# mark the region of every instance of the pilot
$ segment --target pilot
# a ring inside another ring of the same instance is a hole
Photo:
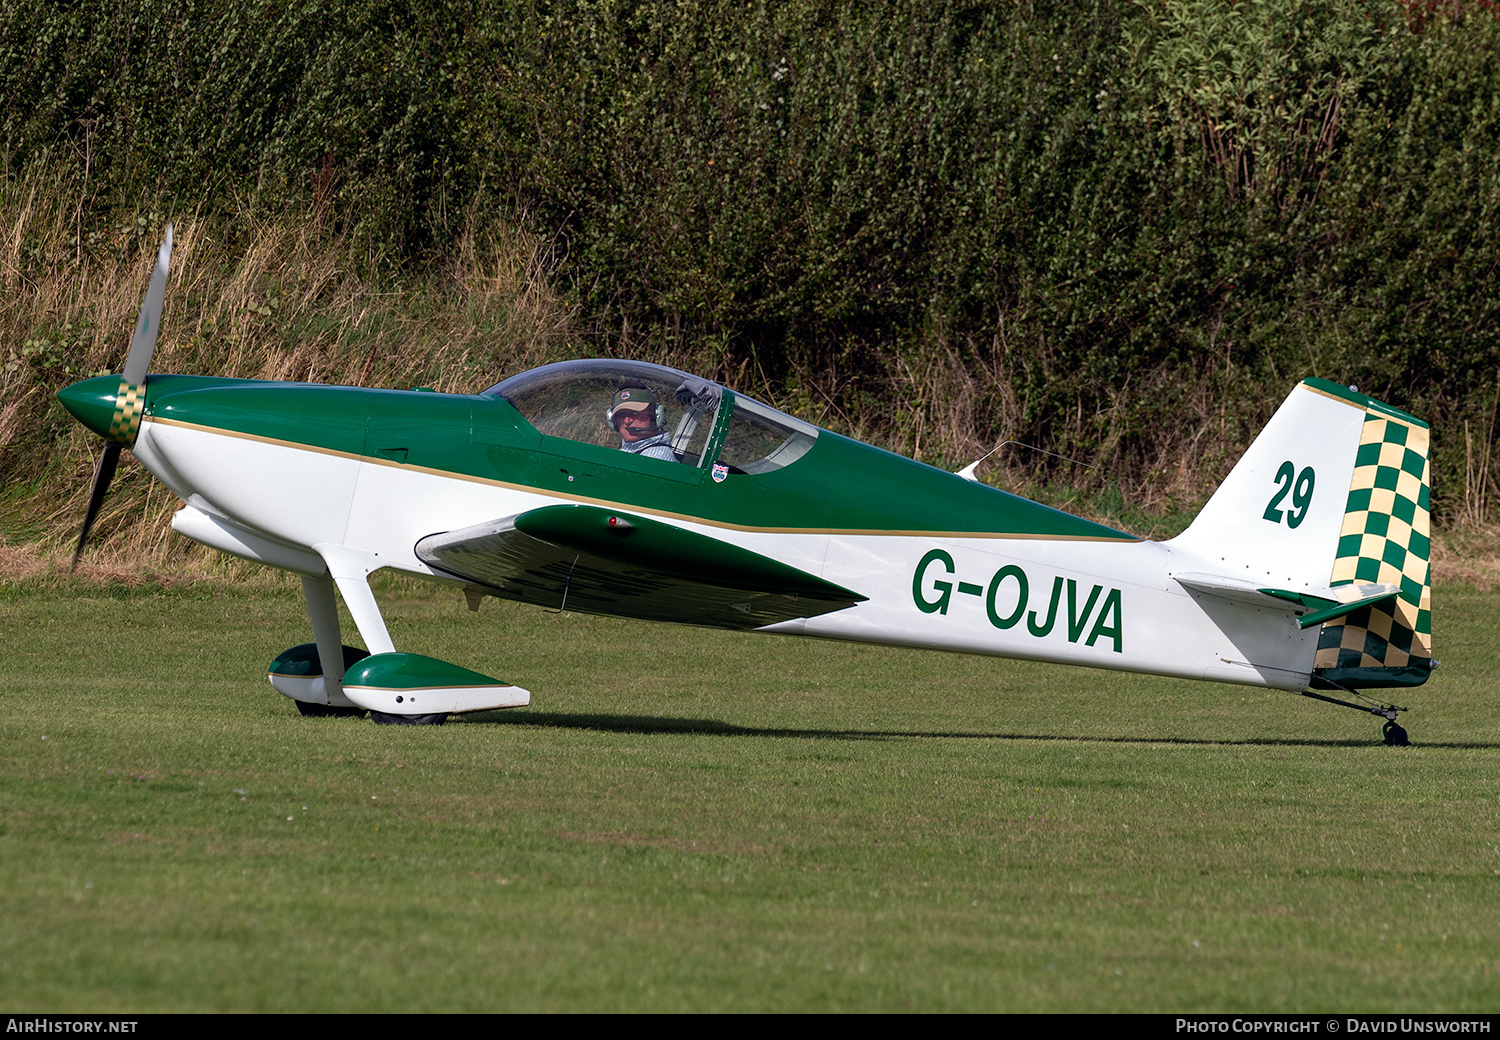
[[[675,462],[676,456],[670,444],[670,434],[665,428],[665,410],[649,387],[641,383],[628,383],[620,386],[613,396],[606,418],[621,437],[621,450],[645,457]]]

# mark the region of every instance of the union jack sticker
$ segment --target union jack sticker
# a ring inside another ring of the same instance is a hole
[[[712,465],[711,474],[713,482],[723,482],[726,478],[728,474],[728,468],[726,464],[716,462]]]

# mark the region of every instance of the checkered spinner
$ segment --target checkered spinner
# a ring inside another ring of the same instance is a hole
[[[1315,668],[1401,667],[1431,657],[1430,548],[1429,429],[1369,408],[1364,423],[1331,581],[1331,585],[1372,582],[1398,584],[1402,590],[1397,599],[1376,607],[1364,608],[1322,628]]]
[[[117,404],[108,433],[109,438],[128,446],[133,444],[138,432],[145,401],[143,386],[127,383],[123,378],[116,396]]]

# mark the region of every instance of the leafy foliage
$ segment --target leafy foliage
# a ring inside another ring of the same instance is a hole
[[[1464,456],[1464,421],[1493,433],[1500,340],[1494,226],[1500,192],[1500,25],[1489,2],[1434,6],[1400,0],[988,4],[902,0],[872,7],[717,0],[444,0],[438,3],[161,1],[123,6],[88,0],[61,9],[22,3],[0,9],[0,120],[11,166],[63,161],[78,169],[82,211],[165,205],[305,213],[344,237],[366,271],[440,270],[478,228],[517,226],[547,242],[596,352],[618,350],[687,359],[817,417],[942,462],[962,462],[1007,437],[1089,462],[1144,494],[1192,499],[1221,472],[1297,376],[1314,374],[1356,384],[1436,423],[1439,509],[1474,461]],[[1043,481],[1077,476],[1051,456],[1007,457]]]

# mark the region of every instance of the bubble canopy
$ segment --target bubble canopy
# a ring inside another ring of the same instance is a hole
[[[712,463],[724,464],[730,474],[763,474],[792,464],[814,446],[819,428],[708,380],[664,366],[632,361],[601,359],[554,363],[513,376],[484,391],[482,395],[506,400],[541,434],[611,448],[622,448],[621,435],[614,422],[613,408],[624,389],[654,408],[655,427],[666,437],[677,464],[706,468]]]

